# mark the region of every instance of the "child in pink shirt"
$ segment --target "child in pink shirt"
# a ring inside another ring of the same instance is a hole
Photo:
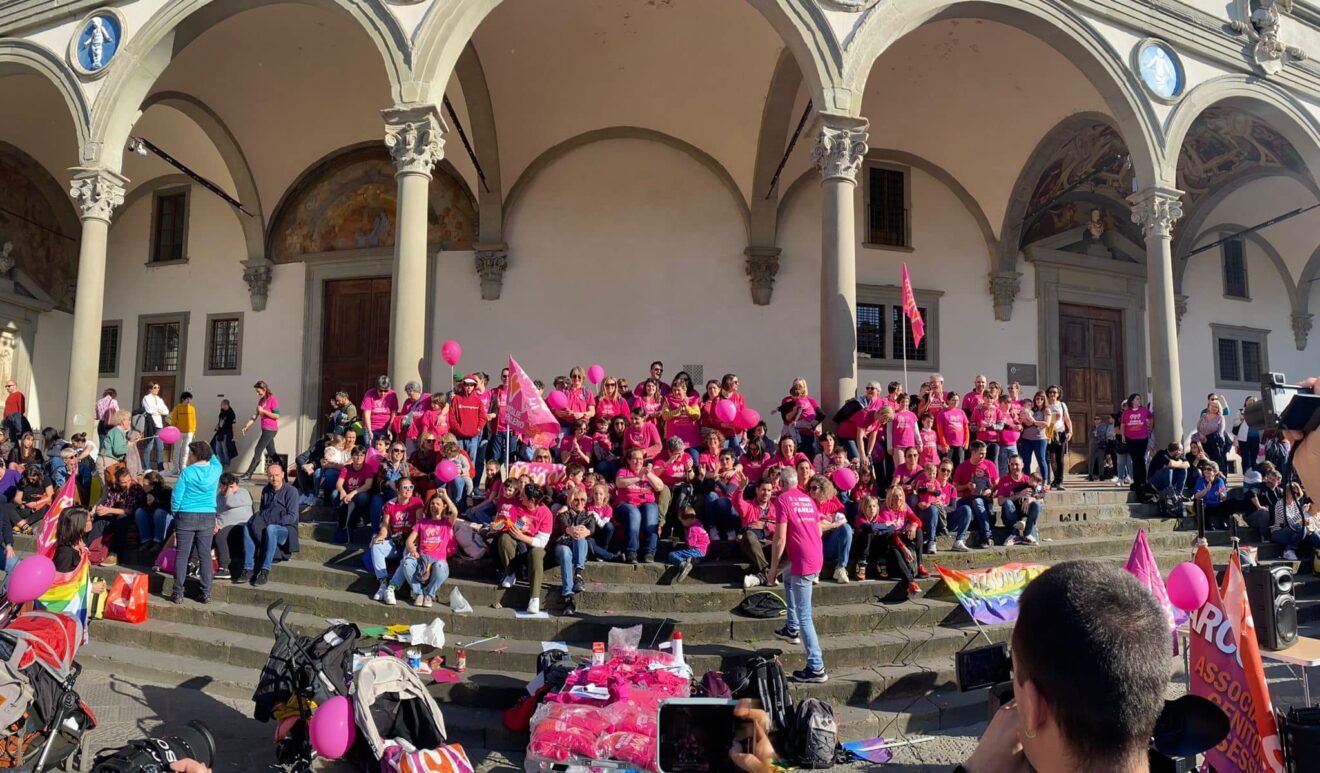
[[[900,392],[896,397],[901,410],[896,410],[890,422],[889,433],[890,449],[896,465],[904,458],[903,451],[909,448],[916,448],[920,446],[918,433],[919,429],[916,414],[908,409],[908,396]]]
[[[934,428],[935,418],[932,414],[927,413],[920,417],[921,428],[919,434],[920,445],[919,462],[923,466],[931,463],[938,464],[940,457],[938,434]]]
[[[968,419],[965,413],[960,410],[953,409],[940,412],[936,419],[936,428],[941,448],[949,459],[956,465],[960,464],[964,459],[970,438]]]
[[[698,523],[695,510],[689,506],[680,513],[680,522],[684,530],[686,546],[672,549],[665,561],[678,568],[671,582],[676,583],[682,582],[690,573],[695,565],[705,557],[710,544],[710,538],[706,530]]]

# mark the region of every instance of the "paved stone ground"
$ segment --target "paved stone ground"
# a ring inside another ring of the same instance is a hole
[[[115,747],[195,718],[207,724],[215,735],[219,752],[215,771],[265,771],[273,760],[272,725],[258,723],[251,718],[251,701],[214,695],[207,691],[205,677],[181,678],[176,684],[164,684],[88,669],[79,681],[80,692],[99,718],[100,726],[88,737],[92,752]],[[946,770],[971,755],[985,723],[919,736],[931,740],[895,749],[895,759],[882,767],[885,773],[911,773]],[[1280,665],[1267,665],[1267,675],[1275,707],[1302,703],[1298,670]],[[479,773],[506,773],[522,769],[521,756],[473,750]],[[1309,674],[1313,698],[1320,698],[1320,676]],[[863,771],[877,766],[858,763],[834,769],[840,771]],[[1170,683],[1169,698],[1185,692],[1184,682]],[[348,770],[347,766],[330,764],[317,768],[328,773]],[[1303,635],[1320,636],[1320,624],[1314,624],[1302,630]]]

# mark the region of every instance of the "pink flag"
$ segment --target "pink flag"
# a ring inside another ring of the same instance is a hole
[[[536,448],[548,448],[553,446],[558,436],[560,425],[537,390],[533,381],[510,355],[509,361],[510,387],[506,412],[509,429],[521,439]]]
[[[917,306],[912,288],[906,263],[904,263],[902,273],[903,310],[910,321],[914,346],[918,348],[924,335],[924,323]]]
[[[77,476],[70,476],[58,494],[44,517],[37,539],[37,553],[53,559],[56,546],[56,528],[60,515],[66,508],[76,506],[78,502],[78,495],[75,484]]]
[[[1186,613],[1174,607],[1169,600],[1165,584],[1156,561],[1150,548],[1144,529],[1140,529],[1136,538],[1129,558],[1124,568],[1152,591],[1160,605],[1170,626],[1174,654],[1178,654],[1178,637],[1175,630],[1187,619]]]

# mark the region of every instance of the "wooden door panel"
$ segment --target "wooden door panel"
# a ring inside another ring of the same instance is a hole
[[[1092,416],[1115,413],[1123,396],[1123,327],[1121,310],[1060,304],[1060,347],[1064,400],[1068,403],[1073,422],[1074,432],[1070,445],[1073,452],[1070,462],[1070,469],[1085,462]]]
[[[1090,402],[1086,395],[1089,395],[1088,382],[1090,378],[1090,370],[1083,367],[1066,367],[1064,374],[1063,382],[1065,402]]]
[[[365,391],[375,383],[376,378],[387,370],[390,341],[390,306],[391,280],[387,278],[363,278],[327,281],[325,285],[322,351],[322,396],[315,415],[322,416],[328,412],[329,401],[337,391],[344,391],[355,403],[359,403]]]

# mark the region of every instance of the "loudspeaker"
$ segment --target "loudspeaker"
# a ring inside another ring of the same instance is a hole
[[[1298,635],[1297,613],[1293,590],[1293,574],[1290,566],[1284,565],[1258,565],[1244,569],[1245,585],[1260,648],[1273,651],[1285,649],[1295,643]]]

